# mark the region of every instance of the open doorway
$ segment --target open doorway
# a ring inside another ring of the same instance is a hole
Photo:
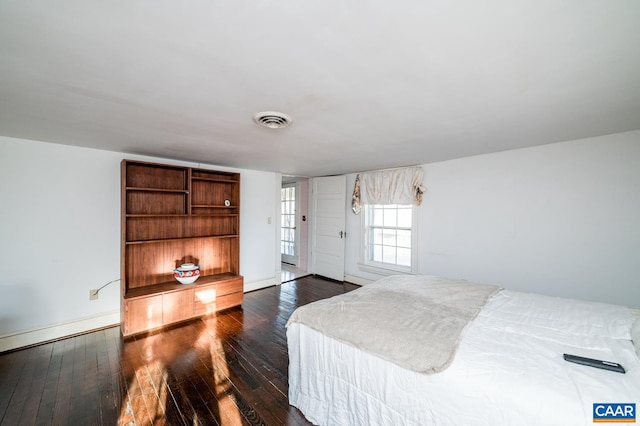
[[[297,225],[298,208],[296,204],[297,196],[297,182],[283,184],[281,190],[281,262],[288,265],[297,266],[298,262],[299,242],[299,229]]]
[[[309,200],[308,179],[283,176],[280,201],[281,205],[280,212],[280,234],[282,282],[287,282],[308,274],[308,208]]]

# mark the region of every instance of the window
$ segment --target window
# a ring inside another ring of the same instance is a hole
[[[402,272],[415,272],[415,234],[414,205],[365,205],[363,218],[364,222],[364,257],[364,264],[368,266],[387,269]]]
[[[287,184],[282,186],[281,191],[281,248],[282,262],[295,264],[296,246],[296,215],[296,203],[295,184]]]

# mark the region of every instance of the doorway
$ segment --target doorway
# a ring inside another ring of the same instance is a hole
[[[280,196],[280,237],[282,282],[290,281],[308,275],[308,209],[309,200],[308,179],[283,175]]]
[[[296,189],[297,183],[291,183],[283,184],[281,190],[281,262],[297,267],[298,259],[297,253],[298,249],[299,232],[297,228],[297,222]]]

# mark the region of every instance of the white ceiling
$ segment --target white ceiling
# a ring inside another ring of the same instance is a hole
[[[293,175],[318,176],[433,162],[484,153],[640,129],[640,2],[636,0],[450,1],[271,1],[1,0],[0,5],[0,135],[249,169],[275,171]],[[281,111],[294,117],[290,128],[272,130],[259,127],[251,120],[254,113],[265,110]]]

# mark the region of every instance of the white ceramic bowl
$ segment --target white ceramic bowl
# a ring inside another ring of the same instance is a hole
[[[190,284],[196,281],[200,275],[199,265],[192,268],[185,269],[181,267],[174,270],[174,276],[180,283],[185,284]]]
[[[193,275],[195,276],[185,277],[174,277],[182,284],[191,284],[195,282],[199,277],[199,275]]]

